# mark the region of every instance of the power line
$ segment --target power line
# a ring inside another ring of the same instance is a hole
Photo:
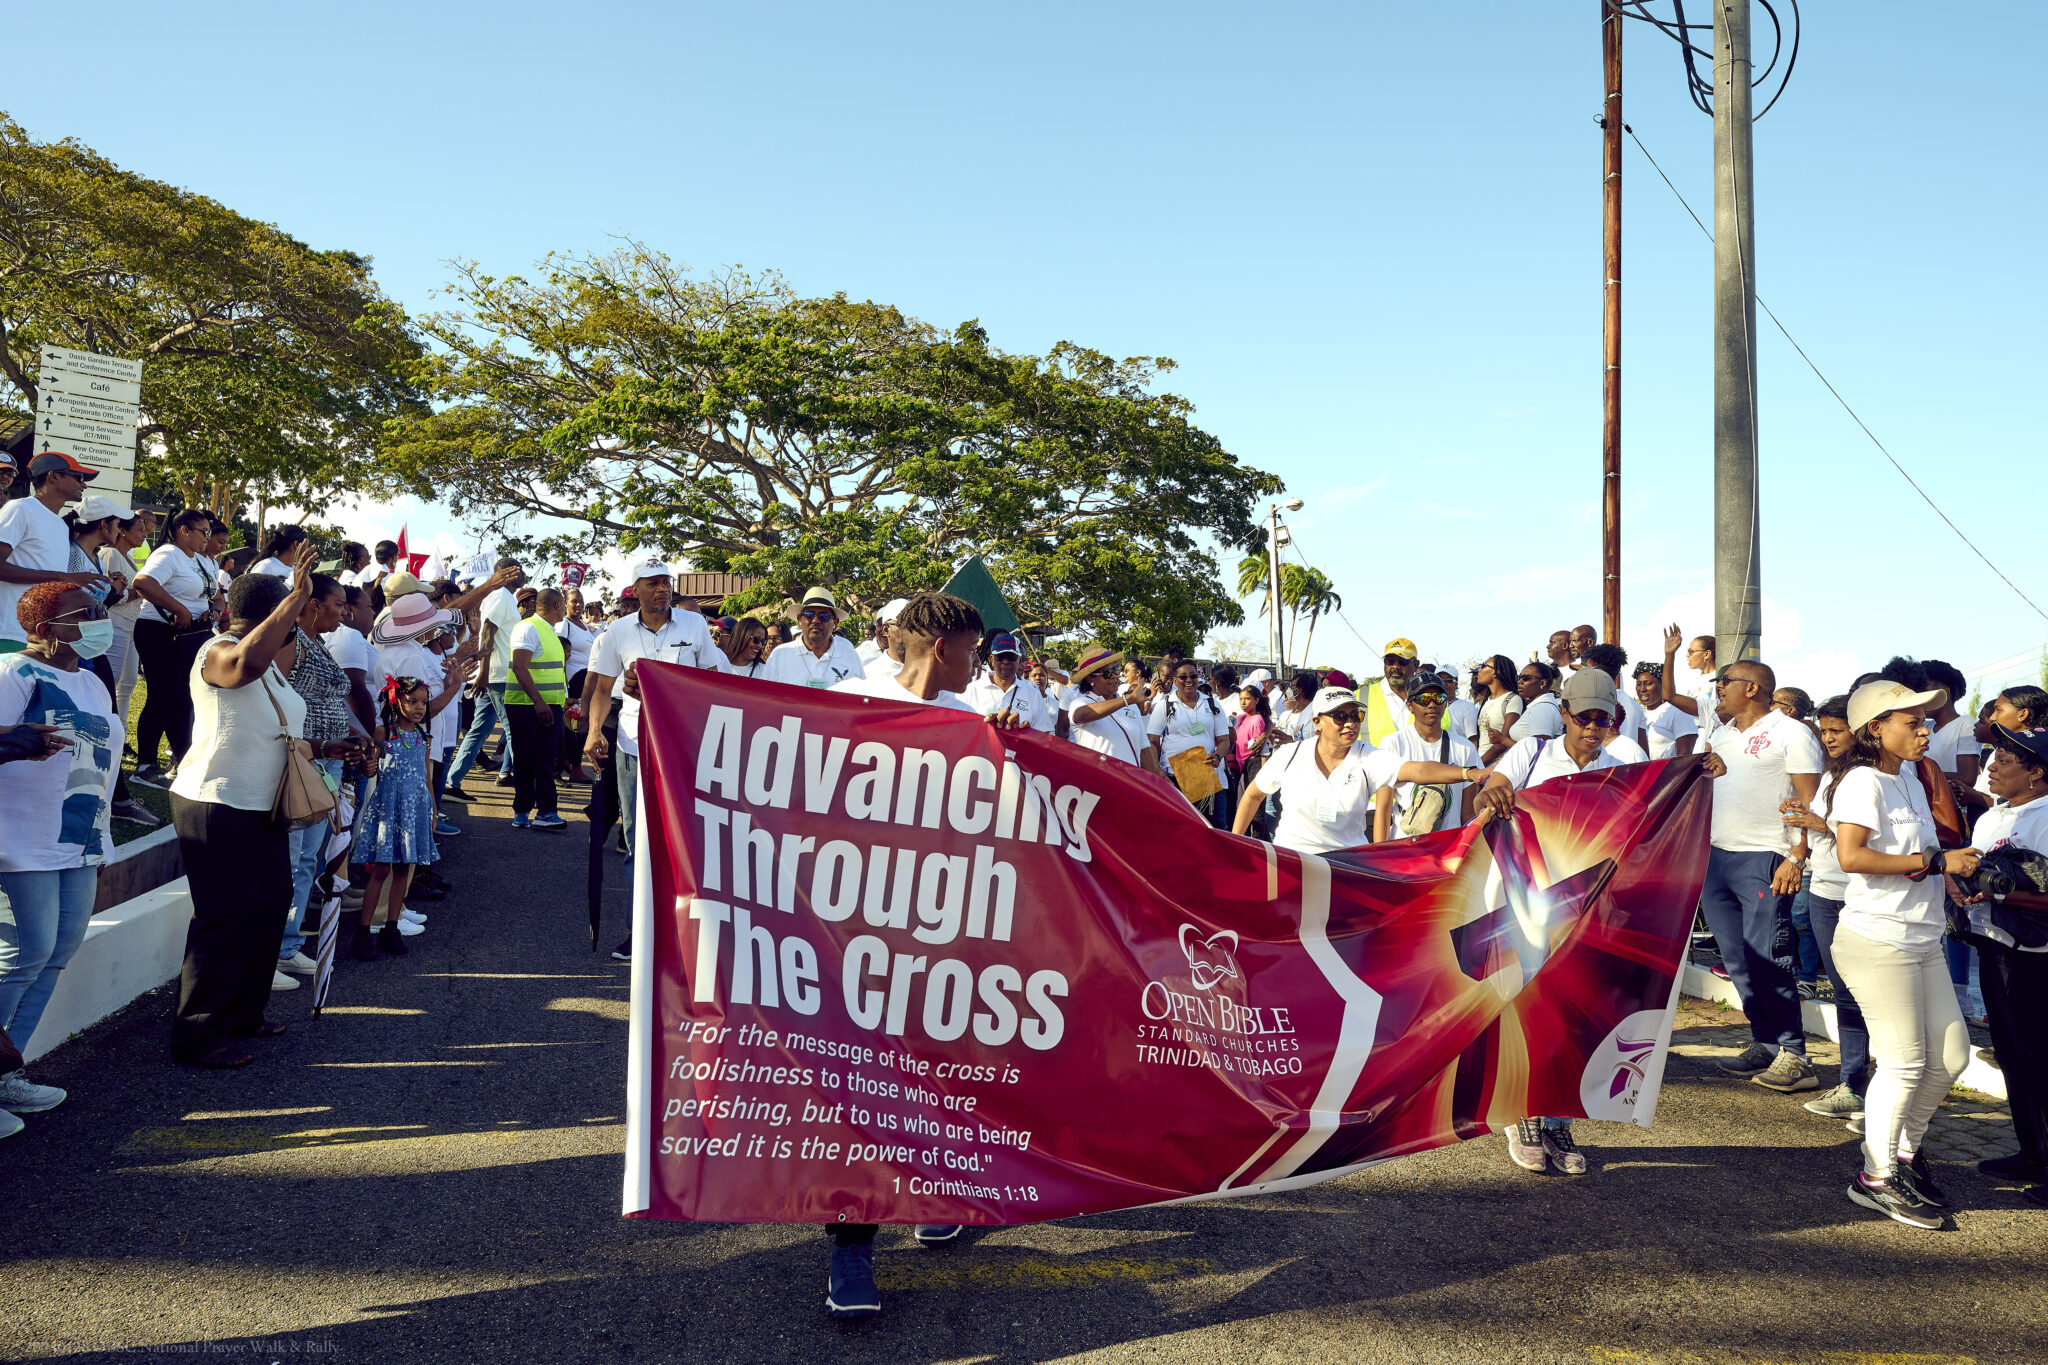
[[[1895,470],[1934,512],[1983,563],[2044,621],[2048,621],[2048,614],[2026,594],[1965,534],[1906,470],[1879,439],[1795,339],[1772,309],[1758,296],[1757,303],[1813,373]],[[1711,241],[1713,235],[1632,128],[1624,123],[1623,128],[1699,228]]]

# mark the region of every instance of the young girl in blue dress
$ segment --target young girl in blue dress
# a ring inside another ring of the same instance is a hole
[[[351,859],[367,868],[367,881],[360,918],[351,942],[352,956],[365,961],[376,957],[379,949],[400,956],[407,951],[397,920],[415,869],[439,859],[434,837],[434,795],[430,778],[431,718],[457,697],[473,666],[461,662],[449,667],[442,693],[430,697],[427,683],[415,677],[387,677],[380,695],[381,721],[374,735],[378,757],[376,768],[367,781],[353,836]]]

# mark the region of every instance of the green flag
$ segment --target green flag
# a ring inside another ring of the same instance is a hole
[[[988,631],[1018,631],[1020,623],[979,556],[974,556],[964,563],[941,590],[975,605]]]

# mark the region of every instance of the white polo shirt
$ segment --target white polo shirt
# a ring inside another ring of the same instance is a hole
[[[1791,775],[1819,775],[1826,763],[1818,740],[1805,724],[1773,709],[1744,731],[1732,723],[1715,728],[1708,740],[1710,749],[1726,763],[1728,774],[1714,781],[1710,844],[1725,852],[1764,852],[1786,854],[1793,843],[1780,809],[1782,802],[1795,794]]]
[[[1220,743],[1227,742],[1232,734],[1232,722],[1213,698],[1199,694],[1192,707],[1182,701],[1174,692],[1155,700],[1145,729],[1149,736],[1160,738],[1161,765],[1169,765],[1174,755],[1198,747],[1206,754],[1215,755]]]
[[[711,641],[709,629],[699,613],[674,611],[659,630],[650,630],[637,613],[614,621],[594,645],[588,665],[589,671],[613,679],[611,691],[618,714],[618,748],[621,753],[637,756],[637,724],[640,708],[639,699],[625,694],[624,674],[629,663],[645,658],[720,672],[730,671],[723,654]]]
[[[1525,790],[1555,778],[1623,766],[1628,760],[1614,755],[1611,746],[1600,748],[1582,769],[1572,758],[1562,737],[1532,736],[1521,741],[1499,761],[1495,770],[1505,776],[1515,790]]]
[[[1403,760],[1360,739],[1328,775],[1317,761],[1315,739],[1309,738],[1280,750],[1262,766],[1252,781],[1252,789],[1262,794],[1281,793],[1282,813],[1272,842],[1304,853],[1319,853],[1367,844],[1374,796],[1379,789],[1394,785]]]
[[[850,678],[864,678],[868,674],[855,646],[842,636],[834,635],[824,656],[816,654],[799,638],[777,647],[768,657],[767,666],[760,675],[764,680],[793,685],[824,689]]]
[[[959,696],[980,715],[992,715],[1004,710],[1013,710],[1030,728],[1049,733],[1052,728],[1049,704],[1030,683],[1020,675],[1009,687],[1000,686],[992,677],[976,678]]]
[[[1061,708],[1070,713],[1069,740],[1083,747],[1142,767],[1142,754],[1147,744],[1144,714],[1137,706],[1127,704],[1104,718],[1085,723],[1072,719],[1071,713],[1078,707],[1106,700],[1084,692],[1079,685],[1070,685],[1060,697]]]

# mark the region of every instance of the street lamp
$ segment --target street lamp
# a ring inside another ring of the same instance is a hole
[[[1280,576],[1279,548],[1282,543],[1279,514],[1282,510],[1293,512],[1303,509],[1303,501],[1299,497],[1269,505],[1269,528],[1268,537],[1269,579],[1268,609],[1269,615],[1269,645],[1273,654],[1276,677],[1284,682],[1287,677],[1287,666],[1279,616]]]

